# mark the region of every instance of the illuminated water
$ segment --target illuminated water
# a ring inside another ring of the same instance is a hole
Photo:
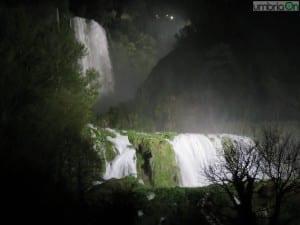
[[[205,177],[204,168],[216,161],[220,153],[218,153],[217,149],[213,144],[208,137],[200,134],[180,134],[173,139],[172,143],[176,158],[176,161],[179,167],[180,171],[180,186],[191,187],[208,185],[209,184]]]
[[[208,135],[198,134],[178,134],[172,141],[168,140],[173,147],[175,157],[179,170],[179,186],[186,187],[199,187],[211,184],[207,179],[204,172],[208,166],[225,162],[222,141],[223,138],[229,138],[231,142],[239,145],[242,150],[247,149],[254,144],[250,138],[228,134],[220,134],[216,135],[212,134]],[[112,132],[117,136],[115,138],[107,137],[108,140],[113,143],[117,156],[110,162],[106,162],[106,171],[102,179],[121,178],[130,175],[137,177],[136,154],[136,150],[133,148],[126,135],[122,135],[114,130],[110,129],[108,130]]]
[[[224,155],[224,151],[222,145],[222,138],[226,137],[233,141],[233,143],[238,143],[241,149],[247,149],[253,144],[252,140],[246,137],[239,136],[227,134],[213,135],[191,134],[180,134],[175,137],[173,141],[171,141],[175,153],[176,161],[180,170],[180,186],[185,187],[196,187],[209,185],[210,183],[207,179],[204,172],[208,166],[223,163],[225,162]]]
[[[100,91],[100,95],[107,95],[113,92],[114,88],[114,81],[113,77],[112,66],[109,53],[108,44],[106,33],[103,27],[99,24],[93,20],[88,20],[83,18],[77,17],[72,18],[72,26],[74,30],[76,38],[84,45],[87,51],[87,55],[80,60],[80,63],[84,72],[85,72],[89,69],[93,68],[100,73],[100,82],[101,86]]]
[[[110,129],[110,131],[116,135],[116,137],[115,138],[109,137],[106,138],[114,144],[114,150],[116,151],[117,155],[112,161],[107,163],[106,171],[103,177],[105,180],[113,178],[123,178],[123,177],[131,175],[137,177],[136,158],[136,152],[134,148],[132,148],[127,136],[122,135],[115,131]]]

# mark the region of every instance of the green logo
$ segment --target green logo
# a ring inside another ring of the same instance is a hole
[[[299,1],[253,1],[253,11],[272,11],[299,11]]]
[[[294,2],[289,1],[285,3],[285,10],[288,11],[299,11],[299,3],[296,3]]]

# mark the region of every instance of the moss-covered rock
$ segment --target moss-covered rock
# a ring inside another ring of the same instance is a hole
[[[173,140],[177,134],[176,132],[158,132],[154,134],[157,135],[162,138],[164,139]]]
[[[221,143],[223,147],[224,150],[225,148],[225,150],[229,148],[233,148],[234,146],[234,144],[231,138],[226,136],[223,136],[221,140]]]
[[[89,125],[86,132],[93,144],[95,150],[100,158],[101,162],[101,170],[99,176],[101,176],[105,173],[106,167],[106,162],[113,160],[116,155],[116,152],[113,147],[113,143],[108,139],[108,137],[115,138],[116,136],[114,133],[107,129],[95,127],[96,126]]]
[[[133,131],[129,131],[128,134],[129,141],[130,141],[137,152],[137,167],[139,179],[140,177],[146,185],[150,185],[154,187],[170,187],[178,185],[178,172],[179,170],[176,164],[174,152],[170,143],[166,140],[166,136],[171,137],[171,133],[162,133],[150,134],[140,133]]]

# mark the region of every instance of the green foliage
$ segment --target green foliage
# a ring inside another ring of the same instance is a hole
[[[176,132],[159,132],[155,134],[159,135],[161,138],[166,139],[173,140],[177,134]]]
[[[108,215],[114,215],[119,210],[119,206],[122,205],[122,210],[126,210],[126,219],[132,218],[137,225],[144,225],[157,224],[161,221],[161,217],[165,219],[164,224],[176,224],[180,225],[187,224],[200,224],[207,225],[208,224],[206,217],[210,212],[209,210],[219,211],[224,206],[228,207],[229,201],[226,197],[217,186],[213,186],[202,188],[181,188],[177,187],[167,188],[150,188],[143,185],[139,185],[136,178],[132,177],[118,180],[114,179],[93,188],[87,195],[88,205],[92,207],[92,210],[100,214],[102,209],[106,210],[102,218]],[[218,199],[221,204],[214,208],[212,201],[212,200]],[[143,211],[143,216],[138,216],[137,212],[139,210]],[[204,207],[207,207],[207,211],[204,211]],[[150,195],[153,197],[150,199]],[[130,213],[132,210],[134,213]]]
[[[178,185],[178,170],[175,159],[175,155],[171,145],[165,138],[165,134],[152,134],[138,133],[133,131],[129,131],[128,136],[129,140],[137,151],[137,164],[138,174],[143,181],[147,184],[156,187],[170,187]]]
[[[112,142],[108,140],[108,137],[114,138],[116,135],[105,129],[101,128],[98,134],[101,134],[97,137],[96,141],[105,145],[101,148],[104,149],[101,151],[105,151],[105,158],[107,162],[108,162],[114,159],[116,155],[116,151],[113,146],[113,144]]]
[[[140,133],[130,130],[132,131],[117,131],[123,135],[127,135],[137,152],[137,166],[139,175],[146,185],[162,187],[177,186],[177,173],[178,169],[176,165],[174,153],[171,146],[166,139],[173,139],[176,133],[172,132],[166,132],[151,134]],[[115,138],[116,135],[107,129],[97,127],[90,124],[85,130],[85,137],[90,140],[101,161],[101,172],[99,172],[99,177],[105,173],[105,167],[106,163],[114,159],[117,153],[113,144],[110,140],[110,138]]]
[[[99,74],[92,70],[83,78],[78,61],[84,54],[84,47],[77,42],[72,31],[69,26],[69,22],[62,14],[60,24],[55,20],[55,10],[45,10],[45,15],[36,19],[42,10],[21,8],[2,8],[0,12],[1,39],[0,44],[0,53],[3,58],[0,63],[1,68],[0,91],[2,98],[0,106],[0,121],[1,153],[2,169],[13,176],[19,174],[21,169],[25,170],[39,171],[42,177],[46,177],[51,184],[60,186],[79,197],[88,189],[98,173],[99,159],[92,148],[91,144],[82,134],[82,130],[91,119],[94,100],[97,94],[96,85]],[[27,177],[34,174],[27,173]]]
[[[89,69],[82,78],[84,83],[86,95],[90,101],[90,104],[93,104],[96,100],[96,99],[99,95],[100,83],[99,76],[100,76],[99,72],[93,69]]]
[[[112,127],[118,129],[122,129],[131,130],[129,129],[140,131],[154,131],[155,129],[155,125],[154,127],[153,121],[146,116],[139,113],[134,110],[128,109],[128,107],[121,105],[122,106],[112,108],[106,113],[97,116],[96,123],[98,126],[103,127]]]
[[[114,149],[113,148],[113,143],[107,139],[110,137],[114,138],[115,134],[106,129],[94,127],[91,123],[89,126],[84,129],[84,136],[90,141],[93,146],[94,151],[96,152],[98,157],[100,161],[98,168],[100,165],[100,169],[98,172],[98,178],[105,173],[106,166],[106,162],[108,162],[112,160],[116,155],[116,153]]]
[[[233,148],[234,146],[232,139],[228,137],[224,136],[225,137],[222,137],[221,143],[224,149]]]

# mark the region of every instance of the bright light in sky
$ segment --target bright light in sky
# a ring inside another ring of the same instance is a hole
[[[170,16],[170,19],[173,20],[174,18],[174,16]]]

